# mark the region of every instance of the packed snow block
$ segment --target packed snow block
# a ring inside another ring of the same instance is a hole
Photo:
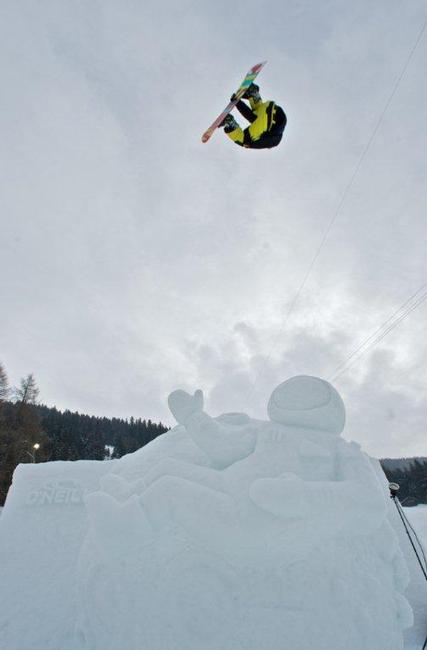
[[[83,541],[87,533],[88,521],[85,499],[91,493],[98,490],[101,476],[110,471],[115,462],[78,461],[19,465],[15,471],[12,485],[0,521],[0,648],[11,650],[52,650],[76,648],[74,638],[74,624],[77,607],[77,564]]]
[[[301,650],[403,650],[403,630],[412,624],[412,614],[403,594],[409,578],[395,532],[390,524],[391,508],[385,477],[355,443],[346,442],[341,436],[345,422],[344,404],[333,386],[319,378],[302,376],[289,379],[274,390],[268,405],[268,421],[255,420],[240,412],[211,417],[204,411],[201,390],[192,395],[180,390],[169,395],[169,406],[179,425],[141,450],[118,461],[100,481],[100,489],[84,496],[89,521],[79,558],[73,647],[80,650],[237,650],[291,648]]]

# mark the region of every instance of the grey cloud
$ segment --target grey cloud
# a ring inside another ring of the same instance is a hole
[[[273,385],[291,375],[305,372],[328,376],[343,358],[420,285],[427,274],[426,241],[425,127],[424,39],[400,86],[290,318],[285,317],[426,15],[421,0],[406,6],[397,1],[351,5],[335,0],[327,5],[312,1],[284,3],[236,2],[231,11],[229,4],[132,2],[113,3],[7,2],[0,9],[0,68],[2,76],[0,258],[8,278],[1,288],[0,354],[14,382],[31,370],[36,374],[44,402],[105,415],[158,417],[172,423],[166,408],[166,394],[175,387],[205,388],[212,411],[243,409],[261,415]],[[426,453],[422,437],[424,369],[424,312],[421,307],[380,346],[380,352],[394,349],[395,357],[384,366],[369,354],[349,377],[340,379],[350,416],[350,431],[376,453]],[[247,152],[233,146],[219,132],[207,146],[200,143],[200,134],[223,105],[248,66],[265,57],[270,61],[260,79],[262,91],[284,105],[290,120],[283,146],[272,152]],[[407,438],[396,433],[405,421]],[[406,378],[399,384],[394,378],[401,370]]]
[[[269,357],[256,351],[267,346],[265,342],[277,338],[277,332],[258,331],[246,323],[238,323],[224,342],[216,347],[204,345],[194,346],[188,353],[189,363],[196,368],[196,376],[207,379],[200,387],[205,388],[207,409],[216,414],[233,410],[245,411],[256,417],[266,417],[266,405],[273,388],[279,383],[296,374],[311,374],[329,379],[346,354],[351,338],[347,332],[337,330],[324,338],[307,330],[295,330],[287,337],[286,348],[282,347]],[[426,383],[415,386],[407,383],[407,378],[414,370],[414,364],[399,360],[391,350],[374,350],[365,365],[355,367],[332,382],[343,396],[347,409],[347,422],[345,437],[358,441],[371,454],[377,456],[395,456],[403,453],[407,455],[421,455],[426,444],[427,422]],[[427,379],[427,354],[423,354],[426,363],[416,370]],[[192,391],[200,385],[185,386]]]

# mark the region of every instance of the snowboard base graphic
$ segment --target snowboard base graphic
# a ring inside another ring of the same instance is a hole
[[[230,113],[235,106],[255,79],[267,62],[265,61],[253,66],[248,72],[235,94],[235,99],[231,101],[205,132],[202,137],[202,142],[205,143],[209,140],[214,132],[219,126],[226,116],[226,115]]]

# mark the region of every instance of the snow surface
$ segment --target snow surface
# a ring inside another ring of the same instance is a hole
[[[410,578],[395,530],[400,528],[379,463],[368,458],[355,443],[347,443],[340,436],[346,418],[342,400],[330,384],[314,377],[296,377],[277,387],[270,398],[267,421],[254,420],[239,412],[212,418],[203,409],[203,393],[173,392],[168,403],[179,425],[134,454],[109,462],[52,463],[18,466],[0,523],[0,647],[10,650],[234,650],[276,650],[280,647],[306,650],[403,650],[403,630],[412,625],[412,612],[403,594]],[[418,626],[408,643],[416,642],[421,633],[421,585],[413,595],[420,608]]]

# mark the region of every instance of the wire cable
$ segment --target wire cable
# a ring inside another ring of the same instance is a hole
[[[334,375],[343,367],[370,341],[389,323],[393,321],[398,314],[426,287],[427,287],[427,283],[424,283],[420,288],[397,309],[393,313],[390,317],[380,325],[374,332],[361,342],[357,348],[337,366],[333,374]]]
[[[409,532],[408,525],[414,534],[422,553],[425,562],[426,559],[423,548],[421,543],[415,531],[406,516],[394,490],[392,490],[392,484],[390,484],[390,490],[391,498],[393,501],[404,526],[405,530],[415,554],[424,576],[427,581],[427,572],[426,567],[424,567],[422,563],[419,555]],[[427,646],[427,636],[423,645],[422,650],[426,650]],[[399,489],[399,486],[396,487]]]
[[[410,304],[419,293],[427,287],[426,283],[405,302],[382,324],[370,335],[365,339],[359,345],[346,359],[339,364],[329,379],[333,381],[356,364],[368,351],[374,347],[381,341],[427,299],[427,290],[413,302]],[[399,316],[398,314],[404,310]]]
[[[427,561],[423,546],[416,532],[405,513],[403,509],[403,507],[399,500],[397,500],[396,505],[400,510],[408,526],[412,532],[417,542],[420,551],[424,561],[424,566],[427,573]]]
[[[402,516],[401,510],[398,505],[398,500],[396,496],[392,495],[391,497],[395,504],[397,510],[404,526],[405,530],[415,554],[421,569],[427,582],[427,570],[423,565],[417,550],[410,534],[405,519],[406,517]]]
[[[364,159],[370,148],[383,121],[383,119],[404,77],[415,52],[422,38],[427,27],[427,19],[423,25],[410,52],[379,117],[368,141],[361,154],[350,178],[345,188],[340,201],[327,227],[324,232],[318,247],[311,261],[307,271],[285,317],[284,328],[293,310],[317,260],[332,228],[341,211],[342,207],[363,163]]]
[[[333,226],[338,217],[366,156],[376,136],[383,121],[385,115],[390,106],[403,79],[427,27],[427,19],[422,26],[412,47],[387,99],[368,141],[361,153],[351,176],[346,186],[336,209],[323,234],[320,242],[298,289],[293,299],[285,316],[281,330],[274,343],[266,359],[269,362],[276,348],[281,334],[285,329],[312,271]]]

